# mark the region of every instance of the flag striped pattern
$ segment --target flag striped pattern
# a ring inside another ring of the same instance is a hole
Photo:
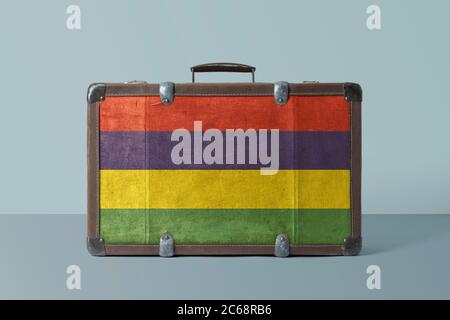
[[[273,244],[277,234],[287,233],[292,244],[340,244],[351,232],[350,199],[350,104],[341,96],[291,96],[285,106],[277,106],[271,96],[245,97],[176,97],[172,105],[166,107],[160,103],[159,96],[108,97],[100,103],[99,127],[100,151],[100,234],[107,244],[158,244],[160,235],[170,231],[177,244]],[[171,150],[179,142],[170,140],[173,130],[183,128],[193,132],[195,121],[202,121],[202,130],[217,129],[223,132],[228,129],[279,130],[279,171],[272,175],[261,175],[261,163],[208,164],[194,163],[177,165],[171,162]]]

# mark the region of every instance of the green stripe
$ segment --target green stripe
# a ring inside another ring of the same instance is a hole
[[[107,244],[159,244],[159,237],[165,232],[171,232],[177,244],[273,244],[277,234],[286,233],[292,244],[342,244],[344,238],[350,235],[351,231],[350,211],[346,209],[101,209],[100,226],[101,236]],[[294,229],[294,221],[299,224]]]

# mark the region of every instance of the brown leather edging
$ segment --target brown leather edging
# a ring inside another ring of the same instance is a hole
[[[351,202],[352,224],[352,237],[361,237],[361,102],[357,101],[353,101],[351,104]]]
[[[270,245],[175,245],[175,256],[188,255],[210,255],[212,256],[219,255],[274,255],[274,246]],[[159,245],[106,245],[106,255],[159,255]],[[305,245],[290,245],[290,255],[342,255],[343,251],[341,245],[313,245],[309,246]]]
[[[274,94],[274,88],[272,83],[182,83],[180,84],[175,84],[175,96],[270,96]],[[106,96],[150,96],[159,95],[159,84],[137,83],[138,84],[127,83],[108,83],[106,90]],[[289,83],[289,95],[344,95],[344,85],[341,83]]]
[[[99,149],[98,142],[99,128],[98,121],[99,117],[98,113],[99,107],[99,102],[94,103],[89,103],[87,109],[87,174],[88,178],[87,193],[87,222],[88,238],[92,239],[99,238],[99,169]]]

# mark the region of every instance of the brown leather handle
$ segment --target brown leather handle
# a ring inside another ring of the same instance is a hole
[[[229,72],[248,73],[252,73],[252,82],[255,82],[254,75],[256,68],[252,66],[243,64],[233,63],[209,63],[207,64],[202,64],[191,67],[192,75],[192,82],[195,83],[195,72]]]

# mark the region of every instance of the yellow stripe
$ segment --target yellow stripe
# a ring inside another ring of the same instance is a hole
[[[101,170],[100,177],[100,208],[342,208],[350,208],[350,175],[349,170],[280,170],[276,175],[261,175],[259,170]],[[297,187],[293,186],[296,180],[298,182]],[[295,191],[299,195],[294,197]]]

